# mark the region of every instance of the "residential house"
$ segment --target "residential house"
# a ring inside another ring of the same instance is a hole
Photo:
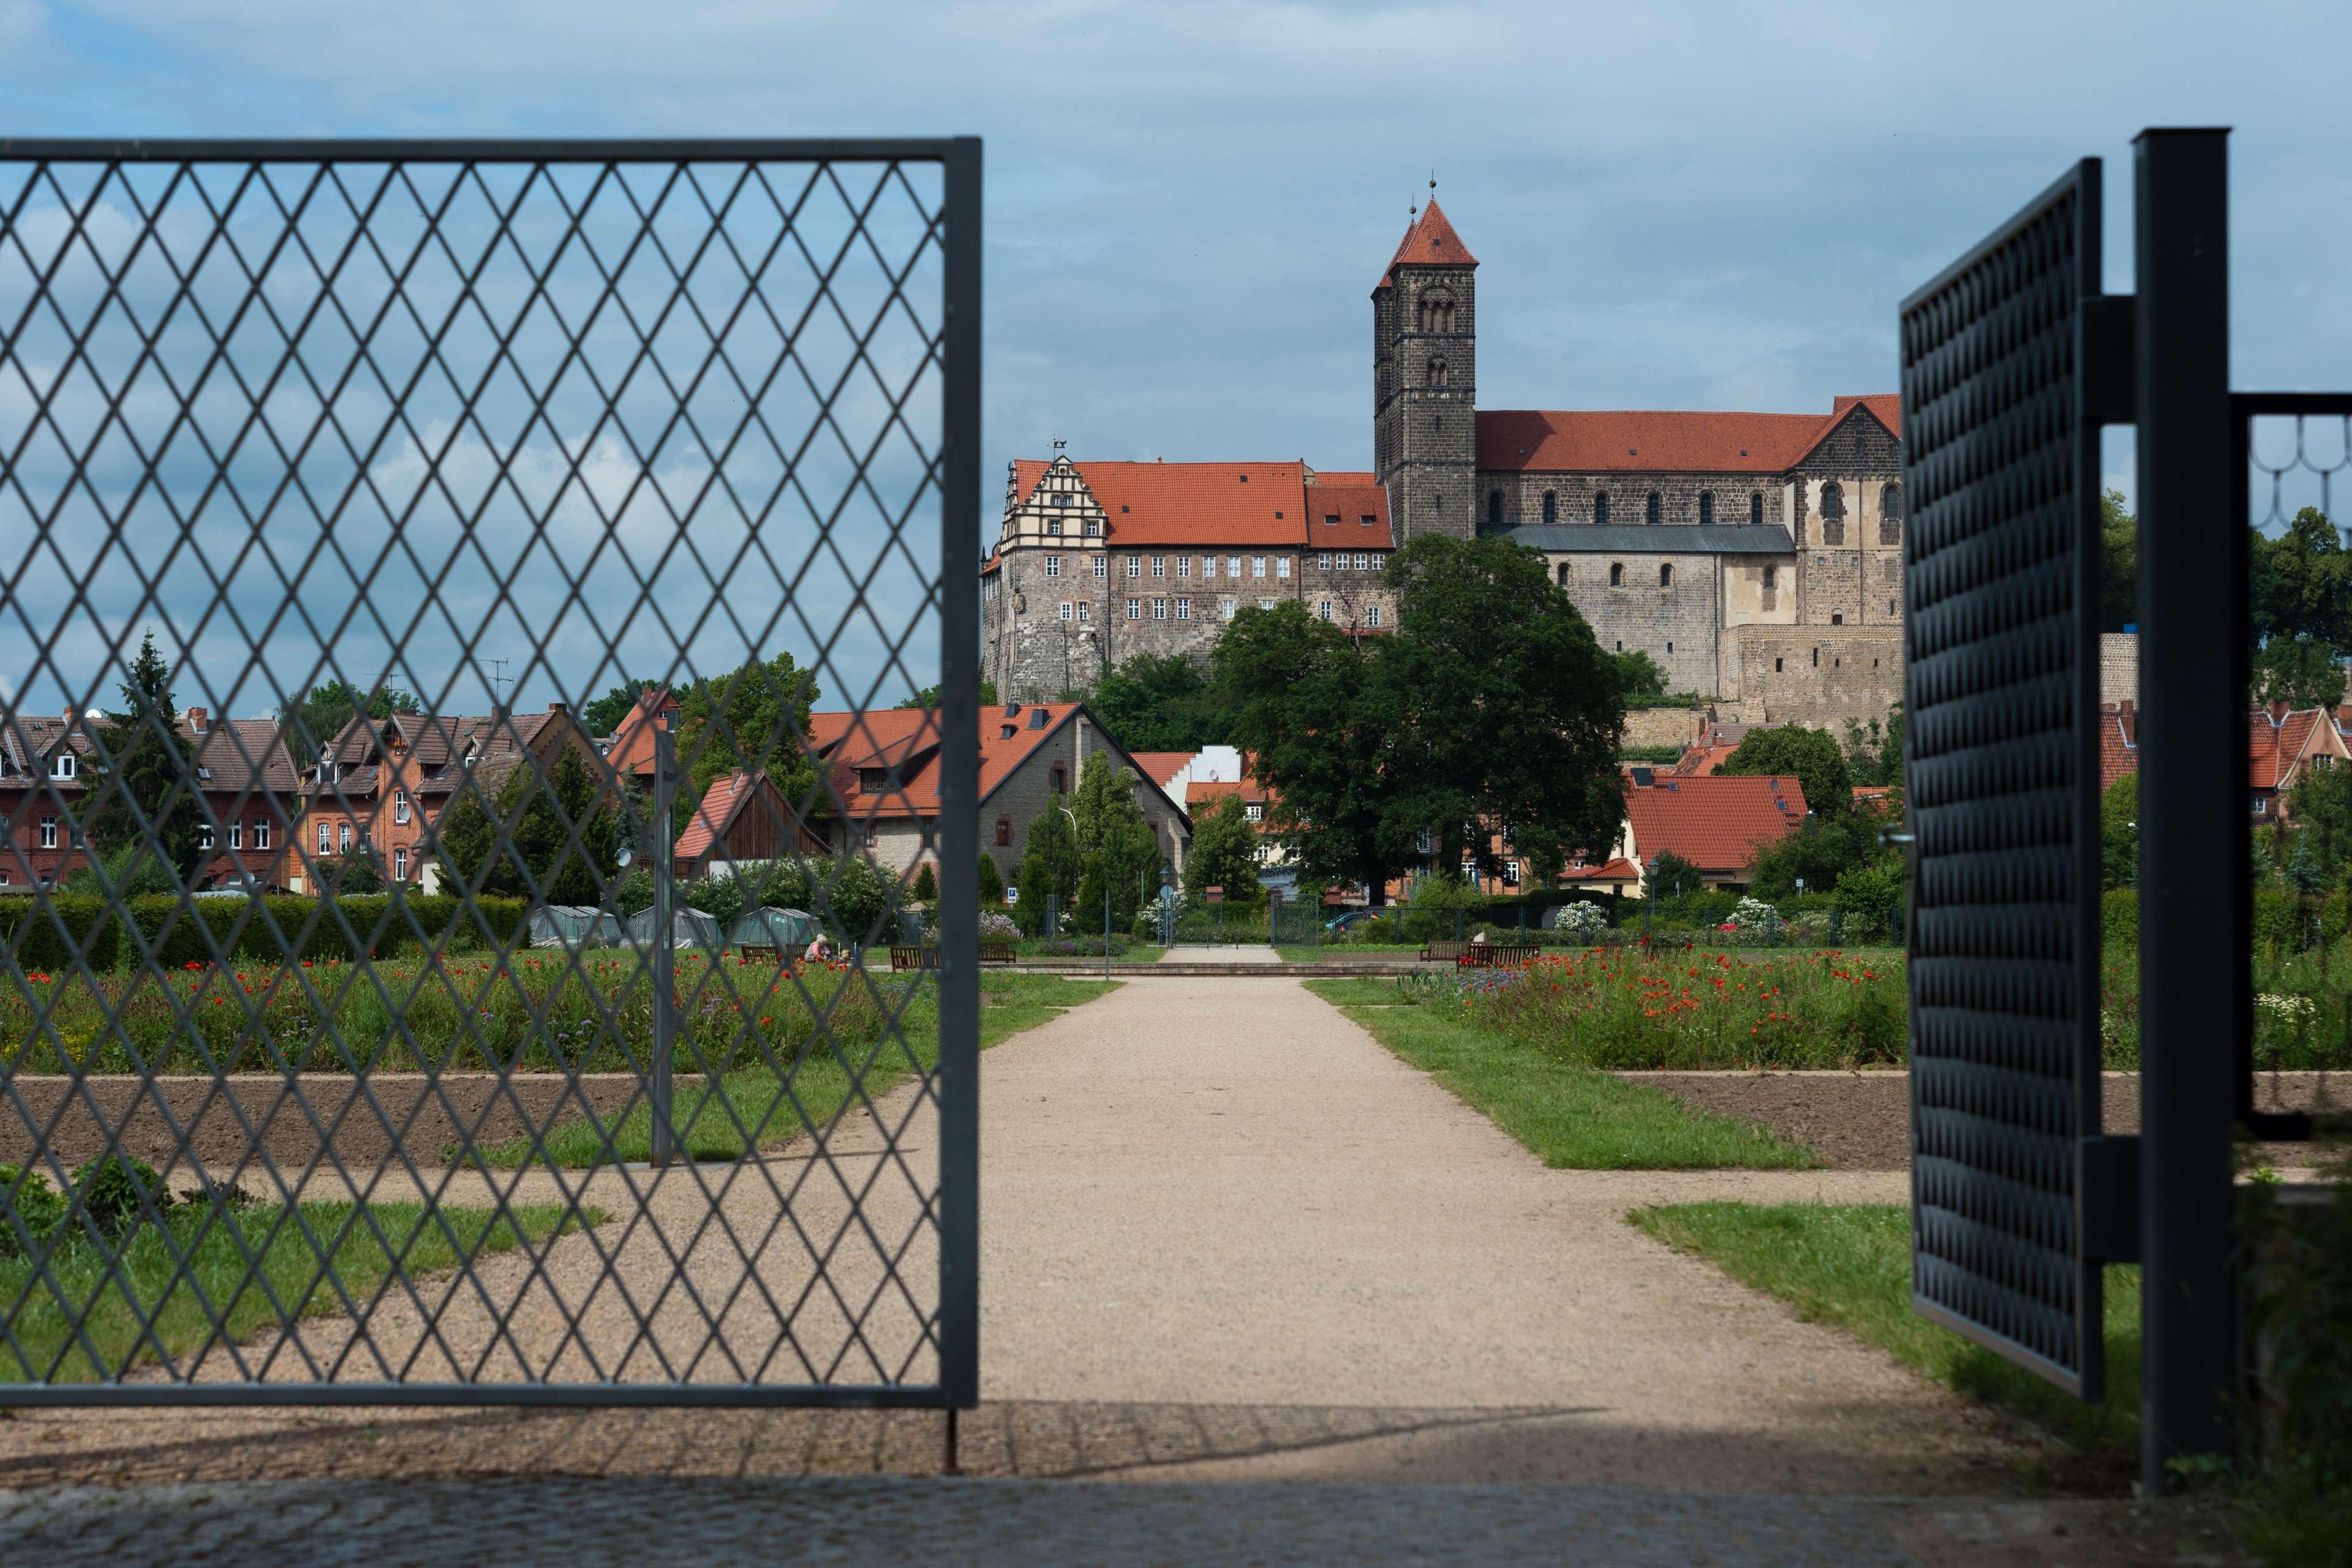
[[[548,774],[567,748],[596,773],[604,771],[593,741],[573,713],[561,703],[551,703],[544,713],[460,717],[397,713],[381,721],[357,716],[345,726],[305,778],[297,853],[301,862],[286,879],[293,891],[318,891],[316,865],[358,849],[372,851],[385,879],[436,891],[441,884],[441,868],[427,840],[430,830],[461,788],[471,787],[490,802],[516,768],[528,763]]]
[[[1016,880],[1030,823],[1052,806],[1055,795],[1075,795],[1089,766],[1124,767],[1137,776],[1136,799],[1169,864],[1181,871],[1191,837],[1191,820],[1180,803],[1110,736],[1082,703],[1034,704],[1013,701],[982,710],[978,802],[982,845],[1009,885]],[[810,744],[827,770],[819,818],[807,826],[835,848],[862,852],[889,871],[910,875],[921,861],[937,861],[939,847],[939,710],[898,709],[812,713]]]
[[[192,707],[181,715],[175,729],[188,747],[194,784],[205,811],[193,888],[245,887],[269,891],[282,887],[290,826],[298,814],[299,776],[276,720],[213,721],[205,708]],[[71,825],[100,777],[100,741],[112,741],[112,718],[94,710],[52,718],[18,714],[0,721],[0,818],[8,838],[0,855],[0,889],[52,884],[88,860],[73,845]]]
[[[2309,773],[2345,763],[2352,755],[2336,712],[2324,707],[2292,710],[2284,701],[2252,710],[2248,718],[2249,786],[2252,816],[2258,822],[2286,821],[2286,798]]]
[[[679,879],[704,878],[737,868],[776,861],[791,855],[824,854],[828,846],[804,827],[764,770],[738,770],[710,783],[673,848],[673,873]]]
[[[1706,887],[1742,891],[1752,879],[1758,851],[1801,829],[1808,812],[1799,781],[1792,775],[1727,776],[1717,774],[1686,777],[1635,769],[1625,793],[1625,819],[1610,860],[1630,862],[1643,876],[1635,890],[1647,895],[1647,867],[1661,853],[1669,852],[1696,866]]]
[[[666,731],[676,734],[680,702],[667,688],[645,688],[634,706],[611,736],[599,742],[599,748],[614,773],[627,779],[649,780],[654,773],[656,733]]]

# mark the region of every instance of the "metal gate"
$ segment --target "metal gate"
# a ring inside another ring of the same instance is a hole
[[[2102,1387],[2101,1272],[2085,1248],[2078,1142],[2099,1132],[2097,626],[2098,418],[2091,406],[2100,266],[2100,168],[2086,160],[1901,307],[1904,480],[1914,517],[1906,542],[1906,780],[1916,842],[1909,950],[1916,1308],[2091,1399]]]
[[[13,638],[0,755],[0,1404],[973,1404],[977,1390],[976,879],[981,153],[976,140],[887,142],[0,143],[0,619]],[[937,865],[939,962],[896,976],[864,959],[901,938],[923,864]]]

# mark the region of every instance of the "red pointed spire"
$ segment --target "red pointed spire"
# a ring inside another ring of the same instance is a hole
[[[1394,268],[1400,265],[1416,264],[1476,267],[1476,258],[1470,253],[1433,195],[1423,211],[1408,227],[1378,287],[1386,288],[1392,284]]]

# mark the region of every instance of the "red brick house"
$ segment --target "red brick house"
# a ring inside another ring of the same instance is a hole
[[[1801,829],[1809,811],[1795,776],[1651,775],[1653,783],[1641,784],[1641,769],[1625,792],[1625,819],[1611,859],[1627,861],[1643,873],[1643,884],[1635,890],[1646,891],[1646,868],[1661,852],[1670,852],[1696,866],[1706,887],[1741,889],[1752,879],[1758,851]]]
[[[301,817],[289,889],[318,892],[316,866],[357,849],[372,850],[384,878],[433,891],[440,887],[441,870],[425,836],[470,776],[485,797],[492,797],[516,767],[532,759],[542,773],[551,773],[560,753],[569,747],[593,771],[604,765],[591,738],[568,707],[551,702],[544,713],[464,717],[396,713],[384,720],[353,718],[303,780]]]

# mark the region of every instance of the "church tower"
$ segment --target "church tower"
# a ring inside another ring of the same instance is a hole
[[[1375,340],[1375,475],[1386,489],[1398,542],[1430,531],[1467,539],[1475,535],[1475,271],[1477,265],[1433,196],[1410,226],[1373,295]]]

